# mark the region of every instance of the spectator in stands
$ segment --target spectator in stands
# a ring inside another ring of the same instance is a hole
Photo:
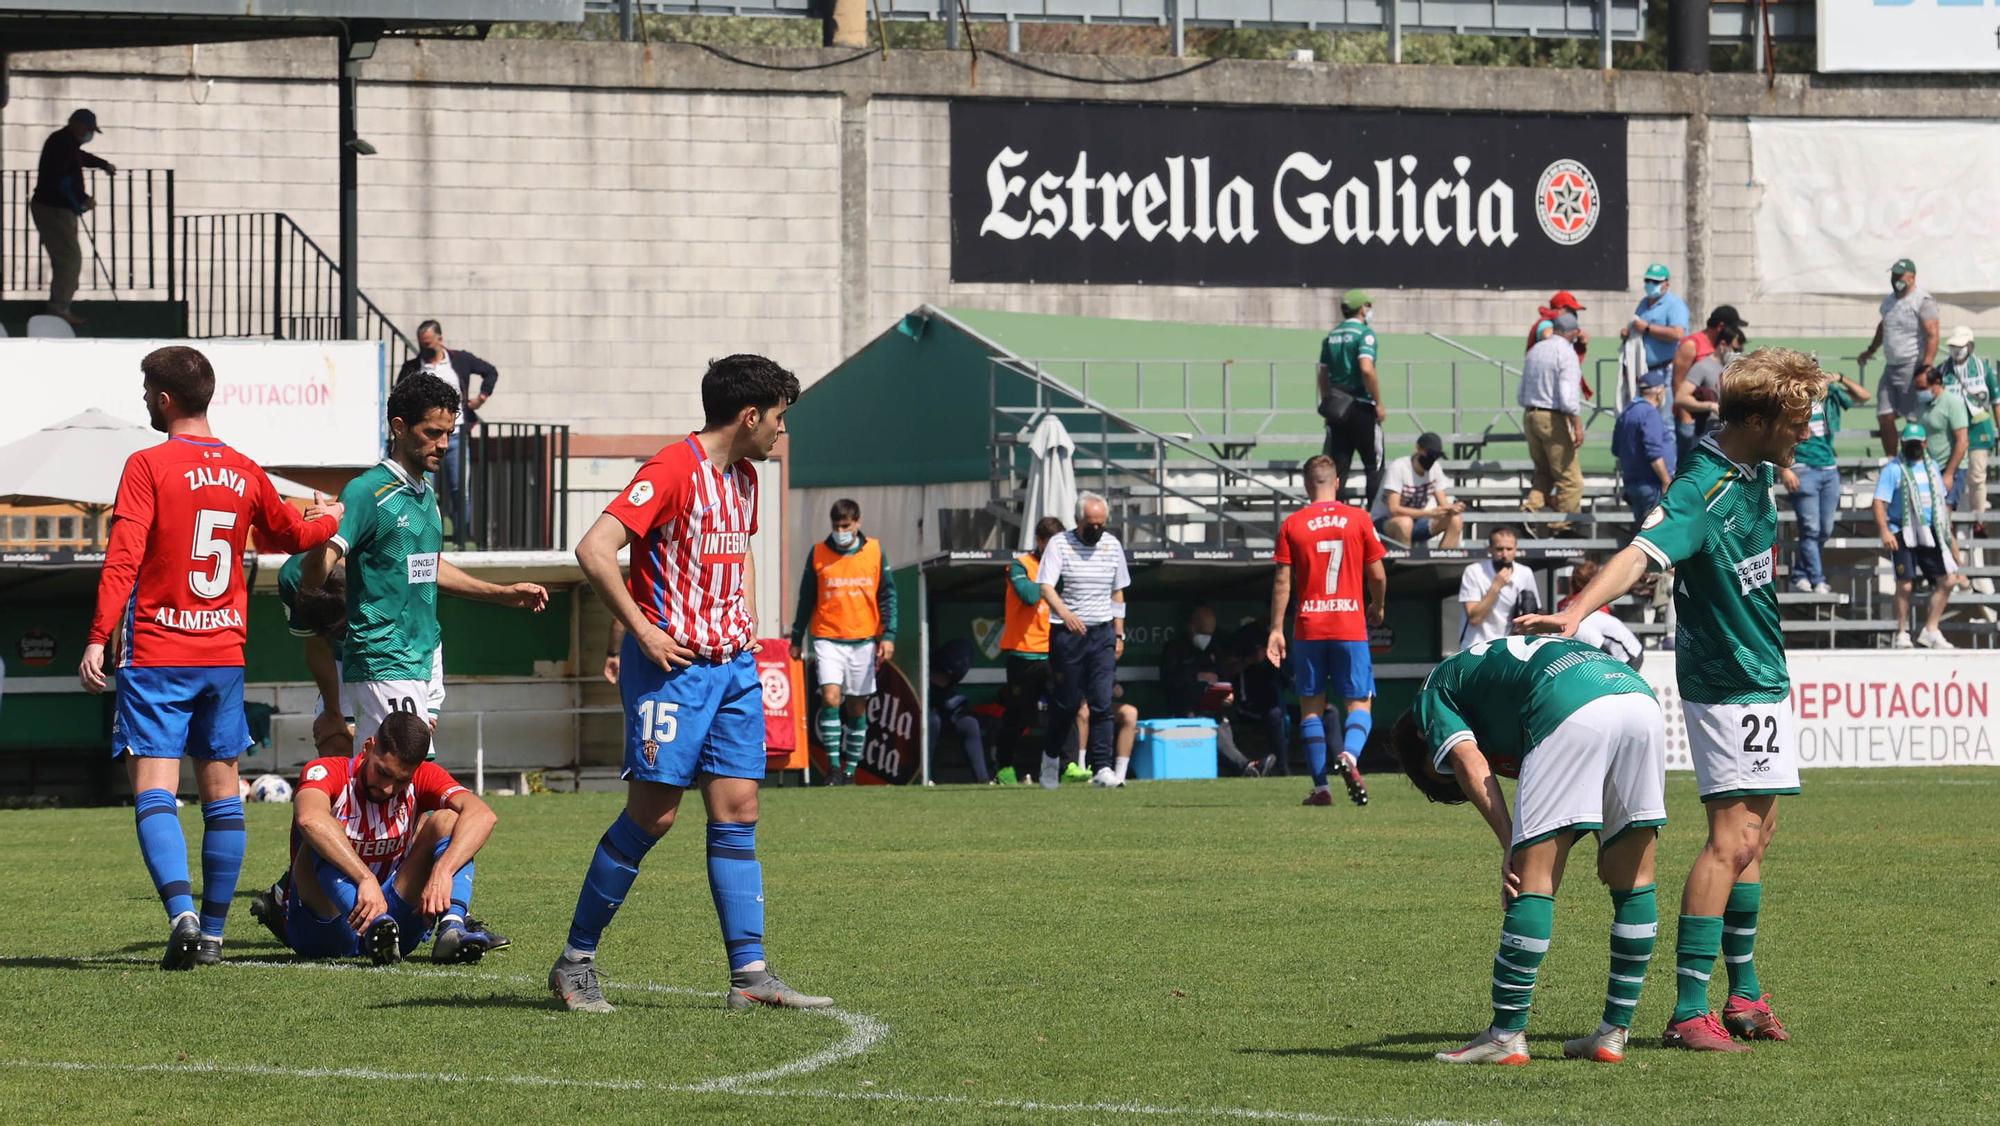
[[[1537,318],[1529,332],[1524,349],[1530,349],[1553,332],[1555,319],[1565,312],[1579,314],[1586,309],[1569,290],[1555,292],[1546,306],[1538,307]]]
[[[1644,295],[1635,308],[1633,318],[1621,332],[1621,341],[1637,334],[1644,341],[1647,372],[1666,367],[1671,363],[1679,343],[1688,333],[1690,326],[1690,311],[1678,294],[1671,292],[1670,272],[1664,264],[1652,263],[1643,274]]]
[[[1676,426],[1677,445],[1683,454],[1719,425],[1719,401],[1723,373],[1743,348],[1746,338],[1739,327],[1724,323],[1712,325],[1688,337],[1677,354],[1673,387],[1677,418],[1690,418],[1692,423]],[[1684,369],[1680,364],[1689,354],[1699,354]],[[1725,306],[1718,309],[1716,315],[1734,312]]]
[[[1614,616],[1607,606],[1586,617],[1575,635],[1576,639],[1593,646],[1636,669],[1643,664],[1643,645],[1627,624]],[[1602,568],[1603,558],[1592,554],[1574,564],[1568,584],[1568,593],[1557,602],[1557,611],[1561,612],[1578,597]]]
[[[1461,543],[1463,503],[1450,498],[1442,462],[1444,446],[1438,434],[1427,432],[1418,437],[1412,455],[1390,463],[1384,475],[1381,491],[1373,500],[1371,516],[1379,533],[1408,546],[1438,538],[1440,547],[1455,548]]]
[[[1503,526],[1491,530],[1488,540],[1489,558],[1467,565],[1462,577],[1459,598],[1464,615],[1458,646],[1462,650],[1476,644],[1505,636],[1514,617],[1539,610],[1539,596],[1532,570],[1516,561],[1518,553],[1518,533],[1511,527]]]
[[[1372,297],[1361,289],[1347,290],[1340,302],[1343,320],[1323,341],[1317,368],[1318,408],[1328,428],[1323,452],[1336,463],[1341,496],[1356,453],[1360,455],[1364,480],[1361,496],[1371,501],[1380,488],[1384,456],[1382,425],[1386,418],[1376,367],[1376,336],[1372,326]]]
[[[1891,645],[1902,650],[1913,646],[1908,630],[1911,597],[1919,575],[1932,587],[1925,624],[1915,643],[1933,649],[1956,649],[1938,629],[1950,592],[1958,578],[1959,562],[1944,496],[1945,488],[1938,466],[1927,453],[1927,433],[1921,423],[1909,422],[1901,429],[1899,456],[1884,461],[1874,494],[1872,507],[1879,538],[1892,560],[1896,581],[1896,631]]]
[[[1684,457],[1697,441],[1718,423],[1715,404],[1719,401],[1721,373],[1728,363],[1716,354],[1724,348],[1740,350],[1745,340],[1742,330],[1747,324],[1733,306],[1723,305],[1712,310],[1702,331],[1690,334],[1676,347],[1671,369],[1670,395],[1675,405],[1677,451]],[[1690,377],[1698,368],[1705,389],[1698,394],[1691,394],[1688,384]]]
[[[469,520],[465,448],[480,420],[477,410],[489,400],[500,374],[493,365],[466,350],[448,349],[438,320],[426,319],[417,329],[418,355],[402,363],[397,382],[420,372],[435,375],[459,389],[464,407],[458,431],[444,453],[438,474],[442,515],[451,517],[451,540],[470,546],[476,542]],[[470,381],[476,375],[481,382],[478,391],[471,390]]]
[[[964,755],[977,783],[990,786],[994,782],[986,760],[982,728],[970,702],[957,688],[975,664],[976,651],[971,642],[961,638],[954,638],[939,646],[931,655],[929,679],[928,723],[931,747],[935,750],[942,747],[941,736],[948,725],[959,738]]]
[[[2000,428],[1996,428],[1994,409],[1996,401],[2000,401],[2000,386],[1993,366],[1975,354],[1975,334],[1969,326],[1958,326],[1947,339],[1948,359],[1936,369],[1945,390],[1958,395],[1966,404],[1969,419],[1967,456],[1958,509],[1973,514],[1972,536],[1985,536],[1984,516],[1988,506],[1987,476],[1992,452],[2000,441]]]
[[[1942,378],[1932,369],[1918,371],[1913,381],[1918,407],[1917,421],[1926,430],[1928,456],[1939,466],[1947,505],[1956,508],[1964,481],[1961,471],[1969,448],[1970,412],[1961,396],[1944,388]]]
[[[1806,438],[1796,446],[1793,466],[1779,468],[1779,478],[1790,492],[1798,521],[1799,543],[1791,588],[1798,593],[1833,593],[1824,573],[1821,551],[1837,520],[1842,489],[1837,464],[1835,441],[1844,409],[1869,402],[1871,394],[1858,383],[1836,373],[1827,373],[1830,381],[1827,395],[1813,404]]]
[[[72,112],[66,126],[50,134],[43,145],[30,203],[30,214],[49,259],[51,272],[48,312],[78,326],[86,320],[73,312],[71,305],[80,280],[82,258],[78,234],[80,216],[94,208],[94,199],[85,192],[84,168],[95,168],[114,175],[116,170],[111,163],[82,149],[100,132],[94,112],[83,107]]]
[[[1579,512],[1584,479],[1577,451],[1584,440],[1580,410],[1581,368],[1575,348],[1581,329],[1574,315],[1566,312],[1557,317],[1552,335],[1532,347],[1525,357],[1517,401],[1523,412],[1523,426],[1533,467],[1531,487],[1523,507],[1531,513],[1551,509],[1568,515]],[[1566,520],[1549,525],[1550,532],[1559,536],[1573,531],[1573,524]]]
[[[1076,528],[1050,539],[1037,580],[1052,617],[1050,645],[1052,716],[1069,715],[1084,703],[1091,711],[1087,747],[1093,787],[1121,787],[1125,779],[1114,772],[1112,758],[1113,715],[1112,708],[1116,663],[1125,645],[1125,590],[1131,584],[1128,563],[1120,540],[1108,530],[1108,502],[1097,493],[1083,492],[1078,499]],[[1064,725],[1051,722],[1042,766],[1045,779],[1051,771],[1050,759],[1059,759],[1068,734]]]
[[[1620,468],[1623,498],[1627,502],[1637,527],[1659,503],[1677,468],[1677,448],[1663,408],[1670,376],[1666,370],[1651,370],[1640,377],[1640,395],[1620,414],[1613,432],[1612,450]]]
[[[1218,756],[1231,772],[1247,777],[1259,777],[1275,765],[1275,754],[1253,763],[1237,748],[1230,716],[1236,700],[1233,683],[1221,679],[1222,649],[1215,635],[1217,623],[1213,610],[1204,604],[1192,610],[1185,628],[1164,645],[1160,661],[1161,687],[1172,716],[1213,718],[1217,725]]]
[[[1040,750],[1027,736],[1039,723],[1043,699],[1049,688],[1050,609],[1042,597],[1038,578],[1041,561],[1050,540],[1064,531],[1061,519],[1047,515],[1035,526],[1035,551],[1017,556],[1010,565],[1003,601],[1003,628],[1000,645],[1005,664],[1006,682],[1000,694],[1005,711],[998,734],[1000,766],[998,776],[1001,784],[1025,784],[1036,775]]]
[[[1905,257],[1891,266],[1891,294],[1881,301],[1879,322],[1870,343],[1857,357],[1864,366],[1880,351],[1886,363],[1876,390],[1879,431],[1885,455],[1895,457],[1900,423],[1917,418],[1919,407],[1913,383],[1918,372],[1932,368],[1941,336],[1939,306],[1933,296],[1917,285],[1915,264]]]

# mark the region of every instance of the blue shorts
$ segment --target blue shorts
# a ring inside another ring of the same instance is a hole
[[[306,958],[334,958],[358,956],[361,952],[361,935],[350,926],[344,913],[331,919],[319,919],[294,888],[287,895],[285,926],[287,942],[295,953]],[[403,900],[393,889],[396,871],[381,882],[390,915],[398,923],[400,952],[407,956],[429,937],[429,928],[417,909]],[[334,881],[347,882],[344,874],[315,853],[312,863],[324,889]]]
[[[641,653],[635,639],[628,634],[622,647],[619,686],[624,706],[625,754],[622,778],[687,787],[701,774],[762,780],[766,772],[765,715],[762,690],[754,653],[746,651],[723,665],[701,661],[680,669],[663,669]]]
[[[1370,699],[1375,695],[1372,656],[1367,642],[1357,641],[1293,641],[1290,652],[1294,667],[1294,687],[1300,697],[1324,696],[1348,701]]]
[[[181,758],[184,752],[200,759],[233,760],[252,744],[244,703],[244,667],[121,667],[117,672],[113,729],[113,758],[128,754],[142,757]]]

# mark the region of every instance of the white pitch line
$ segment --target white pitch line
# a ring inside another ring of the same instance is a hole
[[[398,1072],[360,1068],[299,1068],[219,1063],[130,1064],[77,1061],[4,1060],[0,1068],[75,1073],[95,1072],[303,1079],[321,1079],[452,1084],[478,1084],[783,1099],[877,1102],[910,1105],[955,1106],[978,1110],[1006,1110],[1055,1115],[1221,1118],[1242,1120],[1304,1123],[1319,1126],[1501,1126],[1499,1120],[1463,1121],[1439,1119],[1387,1118],[1231,1107],[1159,1106],[1133,1102],[1048,1102],[1018,1099],[982,1099],[960,1095],[928,1095],[870,1091],[796,1090],[658,1082],[636,1079],[586,1079],[533,1075],[484,1075],[441,1072]]]

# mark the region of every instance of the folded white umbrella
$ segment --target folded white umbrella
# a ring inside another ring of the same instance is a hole
[[[102,507],[113,505],[123,467],[131,455],[165,440],[159,432],[93,408],[0,447],[0,503],[19,505],[73,504]],[[272,474],[271,480],[282,496],[311,499],[314,490]]]

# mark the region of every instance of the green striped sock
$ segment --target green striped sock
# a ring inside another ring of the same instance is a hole
[[[1681,916],[1679,921],[1676,949],[1677,973],[1677,1000],[1669,1023],[1676,1023],[1709,1012],[1709,980],[1719,950],[1724,919],[1718,916]]]
[[[815,714],[815,724],[820,742],[827,756],[830,768],[836,772],[840,770],[842,731],[840,710],[836,707],[822,705]]]
[[[1528,1020],[1532,994],[1539,968],[1547,952],[1553,924],[1554,898],[1545,895],[1525,894],[1516,898],[1505,913],[1498,952],[1495,960],[1492,990],[1493,1026],[1502,1030],[1517,1031],[1525,1028]]]
[[[1754,967],[1753,954],[1761,896],[1761,883],[1737,883],[1732,886],[1723,918],[1721,949],[1727,972],[1731,995],[1755,1001],[1761,997],[1760,984]]]
[[[1610,944],[1610,965],[1603,1022],[1629,1029],[1643,987],[1644,977],[1655,946],[1658,928],[1656,885],[1650,884],[1627,891],[1611,890],[1614,912]]]
[[[859,766],[862,762],[868,731],[868,722],[865,713],[861,715],[843,717],[843,741],[845,748],[845,757],[851,768]]]

